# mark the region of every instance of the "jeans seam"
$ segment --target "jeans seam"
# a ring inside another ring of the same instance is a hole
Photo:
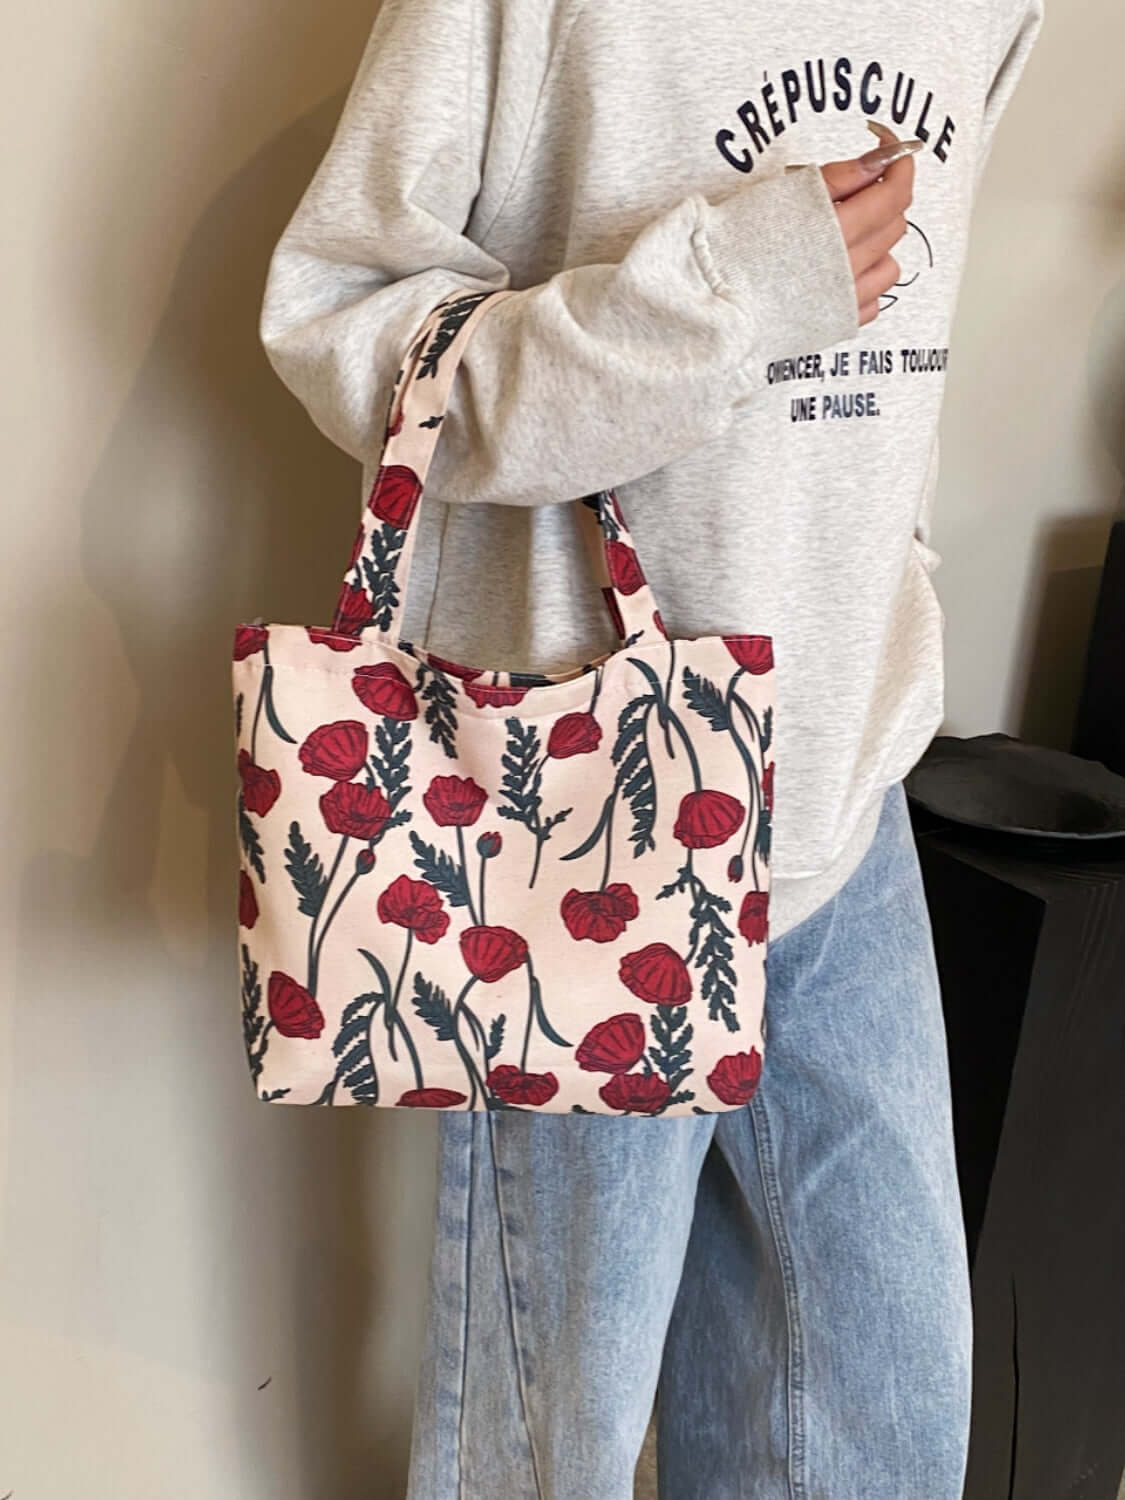
[[[471,1255],[473,1220],[472,1210],[473,1198],[474,1162],[476,1147],[474,1130],[470,1127],[466,1167],[467,1176],[462,1273],[464,1293],[462,1299],[461,1359],[459,1412],[457,1429],[456,1476],[456,1500],[465,1500],[464,1449],[465,1426],[468,1403],[468,1356],[470,1331]]]
[[[492,1141],[493,1180],[497,1209],[498,1235],[501,1251],[515,1369],[525,1430],[535,1487],[535,1500],[544,1500],[544,1491],[541,1476],[542,1471],[535,1444],[530,1415],[526,1378],[521,1353],[508,1239],[498,1163],[496,1157],[496,1139],[495,1114],[489,1110],[484,1116]]]
[[[796,1280],[792,1257],[784,1224],[780,1193],[772,1151],[772,1141],[765,1104],[758,1094],[748,1105],[754,1128],[757,1161],[784,1292],[788,1337],[787,1390],[788,1440],[788,1484],[791,1500],[807,1500],[804,1405],[804,1355],[803,1334],[798,1305]]]

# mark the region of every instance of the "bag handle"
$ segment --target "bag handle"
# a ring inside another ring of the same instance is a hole
[[[488,309],[516,292],[515,288],[479,293],[455,292],[433,307],[410,347],[396,379],[379,465],[358,529],[331,627],[333,633],[356,636],[370,627],[399,645],[411,561],[417,534],[419,505],[450,397],[454,377],[471,332]],[[647,644],[663,637],[663,628],[615,493],[610,489],[580,500],[583,525],[611,619],[622,643]]]

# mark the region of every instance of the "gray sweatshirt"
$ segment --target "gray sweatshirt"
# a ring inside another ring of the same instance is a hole
[[[940,559],[928,542],[950,324],[964,261],[970,210],[993,135],[1042,25],[1042,0],[659,0],[384,0],[331,143],[271,258],[260,329],[270,363],[326,435],[363,464],[361,505],[373,480],[399,360],[428,309],[455,288],[519,290],[488,313],[469,341],[429,476],[407,615],[406,638],[466,664],[549,672],[587,659],[614,644],[568,500],[615,486],[670,634],[770,633],[777,673],[771,937],[786,933],[838,890],[870,846],[884,790],[913,767],[943,719],[942,613],[930,578]],[[922,141],[909,232],[893,250],[903,274],[874,322],[861,329],[846,244],[820,171],[784,167],[853,157],[876,144],[869,116]]]

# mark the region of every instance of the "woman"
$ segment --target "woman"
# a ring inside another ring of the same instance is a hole
[[[555,671],[606,647],[567,500],[615,486],[673,636],[759,629],[774,634],[777,698],[767,1056],[758,1091],[741,1110],[684,1118],[444,1114],[428,1338],[415,1417],[410,1500],[626,1500],[655,1393],[664,1500],[954,1500],[961,1495],[969,1420],[971,1317],[940,1002],[932,942],[902,783],[942,721],[942,625],[929,532],[948,338],[973,198],[994,132],[1042,24],[1041,0],[779,5],[663,0],[385,0],[330,147],[274,253],[261,331],[272,364],[326,434],[362,462],[367,496],[400,354],[431,307],[452,289],[520,288],[485,319],[467,347],[429,480],[418,563],[433,596],[405,633],[454,659]]]

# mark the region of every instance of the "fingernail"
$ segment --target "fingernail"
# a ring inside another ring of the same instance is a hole
[[[920,140],[907,140],[881,145],[862,155],[858,159],[860,165],[870,171],[880,173],[894,161],[907,155],[916,153],[922,149],[925,143]]]
[[[869,118],[866,122],[867,128],[878,136],[885,143],[895,142],[899,139],[891,128],[876,120]]]

